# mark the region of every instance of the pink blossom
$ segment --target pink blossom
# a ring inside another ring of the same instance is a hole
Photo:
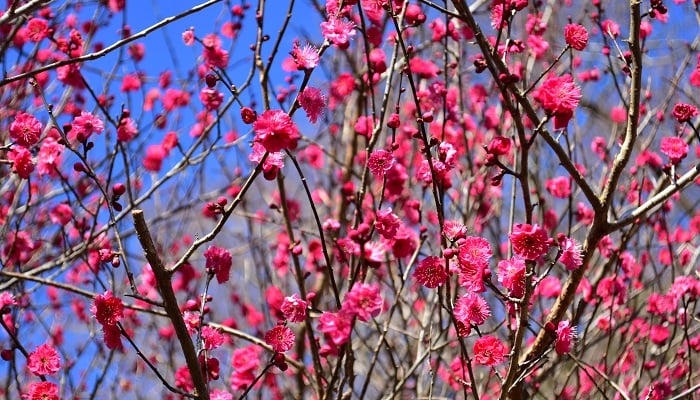
[[[579,24],[569,24],[565,26],[564,32],[565,42],[569,45],[574,49],[579,51],[584,50],[588,43],[588,33],[585,27]]]
[[[692,105],[684,103],[677,103],[674,107],[672,114],[675,119],[680,123],[688,122],[694,117],[698,115],[698,111],[696,107]]]
[[[440,71],[439,67],[436,64],[429,60],[425,60],[419,57],[410,59],[409,64],[410,70],[420,78],[425,79],[429,79],[437,77]]]
[[[401,225],[401,221],[397,215],[393,213],[391,208],[380,210],[376,211],[376,216],[375,227],[380,235],[386,239],[393,239]]]
[[[322,90],[312,87],[307,87],[299,94],[298,99],[299,103],[305,111],[307,116],[312,123],[316,123],[318,119],[324,112],[327,100],[321,91]]]
[[[532,225],[528,224],[515,224],[511,233],[510,238],[513,248],[514,253],[526,260],[533,261],[546,254],[552,244],[552,239],[548,237],[546,231],[536,224]]]
[[[103,325],[103,337],[105,345],[110,349],[121,349],[122,347],[121,336],[121,332],[119,328],[115,325]]]
[[[194,28],[189,28],[182,33],[182,39],[185,45],[188,46],[192,46],[194,43],[195,39],[194,32]]]
[[[380,313],[383,305],[383,300],[380,295],[378,286],[362,283],[357,283],[352,288],[345,296],[343,302],[342,309],[352,315],[354,315],[360,320],[366,322]]]
[[[509,351],[506,345],[504,345],[498,338],[491,336],[484,336],[476,340],[473,347],[474,359],[478,364],[490,366],[494,366],[503,362],[508,355]]]
[[[290,53],[295,64],[298,70],[306,70],[315,68],[318,64],[320,59],[318,51],[313,45],[307,44],[302,47],[301,48],[296,40],[293,44],[293,49]]]
[[[224,98],[223,94],[217,90],[213,88],[205,87],[200,90],[199,98],[205,107],[206,110],[211,111],[217,110],[223,102]]]
[[[111,291],[106,291],[104,294],[96,296],[90,310],[100,324],[105,325],[113,326],[123,318],[124,314],[124,306],[121,299],[113,296]]]
[[[346,49],[349,45],[349,41],[356,33],[354,29],[355,25],[353,22],[345,20],[332,16],[328,20],[321,23],[322,33],[325,39],[342,49]]]
[[[77,139],[81,141],[87,141],[93,133],[101,134],[104,129],[104,124],[102,120],[90,113],[84,111],[77,117],[75,117],[71,124],[71,129],[68,135],[70,139]]]
[[[277,325],[265,334],[265,342],[272,347],[273,351],[282,353],[287,351],[291,349],[294,344],[295,340],[295,335],[291,329],[283,325]]]
[[[352,315],[346,312],[341,309],[341,311],[336,313],[325,312],[320,316],[318,329],[336,346],[340,346],[347,343],[352,329],[351,323]]]
[[[130,141],[136,137],[138,130],[134,121],[130,118],[122,118],[117,129],[117,137],[119,141],[126,142]]]
[[[64,226],[68,225],[73,215],[72,209],[69,205],[64,203],[60,203],[53,208],[49,213],[50,219],[52,223]]]
[[[256,133],[254,141],[262,144],[268,152],[278,152],[287,149],[292,150],[297,147],[297,142],[300,137],[296,126],[288,115],[283,110],[267,110],[257,118],[252,127]]]
[[[482,325],[491,315],[491,311],[487,301],[481,296],[475,293],[470,292],[458,299],[454,307],[454,314],[456,319],[466,325]]]
[[[555,118],[555,128],[564,128],[573,115],[573,111],[577,108],[581,97],[581,89],[573,82],[573,78],[569,75],[564,75],[560,77],[548,77],[542,84],[542,85],[533,92],[533,98],[542,105],[543,108],[547,113]]]
[[[575,327],[570,327],[570,323],[567,319],[566,321],[560,321],[556,330],[555,349],[558,354],[567,354],[572,350],[574,342],[576,338],[576,331]]]
[[[392,153],[383,149],[379,149],[371,153],[369,157],[367,162],[369,170],[376,176],[383,177],[393,166],[395,162],[395,159]]]
[[[215,246],[211,246],[203,253],[206,260],[206,269],[209,274],[216,275],[217,281],[219,284],[229,281],[230,270],[232,266],[232,254],[226,249]]]
[[[122,83],[120,89],[123,92],[130,92],[135,91],[141,88],[141,80],[138,74],[126,74],[122,79]]]
[[[27,24],[27,33],[28,37],[31,41],[36,43],[39,42],[48,36],[49,32],[48,25],[48,21],[42,18],[31,18]]]
[[[545,187],[555,198],[559,198],[564,199],[568,198],[571,193],[571,188],[570,181],[568,177],[561,176],[549,179],[545,182]]]
[[[499,261],[497,266],[498,270],[497,274],[498,280],[504,287],[510,290],[510,296],[519,297],[524,294],[525,276],[526,265],[524,259],[517,257]]]
[[[146,151],[146,155],[143,161],[143,165],[146,170],[153,172],[159,172],[162,167],[162,163],[164,159],[167,155],[167,152],[163,146],[159,144],[149,145]]]
[[[419,283],[428,288],[435,288],[445,283],[447,279],[447,273],[445,270],[444,259],[436,256],[428,256],[419,262],[414,271],[413,275]]]
[[[297,323],[304,322],[308,305],[308,302],[300,298],[298,294],[294,294],[291,296],[285,297],[282,303],[280,308],[283,314],[285,319],[290,322]]]
[[[47,175],[54,176],[57,174],[57,170],[62,162],[62,156],[65,146],[61,145],[54,137],[48,135],[42,142],[37,157],[37,172],[41,175]]]
[[[488,268],[488,265],[493,253],[489,242],[482,237],[468,236],[460,243],[458,256],[459,266],[460,284],[470,291],[481,292],[485,291],[483,280],[483,276],[484,270]]]
[[[22,398],[26,400],[59,400],[59,387],[55,383],[47,381],[42,381],[38,382],[35,382],[29,385],[29,389],[26,393],[22,394]]]
[[[649,338],[654,344],[658,345],[662,345],[667,342],[667,341],[670,336],[670,331],[667,326],[655,324],[651,326],[649,333]]]
[[[217,348],[224,344],[224,337],[222,333],[217,329],[204,325],[201,330],[201,335],[204,348],[208,350],[212,350]]]
[[[28,179],[35,168],[31,152],[24,147],[14,146],[7,154],[8,159],[12,162],[12,168],[13,172],[17,174],[21,178]]]
[[[568,270],[574,270],[580,267],[583,263],[583,259],[580,246],[575,240],[567,237],[560,232],[557,236],[558,245],[561,253],[559,260]]]
[[[56,349],[48,344],[39,345],[34,352],[30,353],[27,361],[27,365],[29,369],[33,374],[38,376],[43,375],[54,375],[60,368],[60,357]]]
[[[42,129],[42,124],[33,115],[22,112],[19,112],[15,117],[9,128],[10,137],[19,145],[25,147],[31,147],[39,141]]]
[[[667,156],[672,164],[678,164],[687,156],[689,149],[689,145],[681,138],[673,136],[675,137],[663,137],[661,140],[660,151]]]

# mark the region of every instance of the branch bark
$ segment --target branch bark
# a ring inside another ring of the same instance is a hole
[[[135,228],[146,258],[151,266],[157,282],[158,288],[163,300],[165,310],[172,323],[182,349],[195,389],[195,398],[202,400],[209,400],[209,393],[207,383],[203,375],[195,347],[188,332],[174,293],[171,282],[172,274],[167,272],[157,252],[143,214],[143,210],[135,209],[132,213]]]

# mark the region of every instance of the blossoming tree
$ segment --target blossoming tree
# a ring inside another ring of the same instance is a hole
[[[317,399],[470,398],[478,399],[573,398],[691,399],[700,392],[700,260],[700,137],[696,95],[700,82],[699,1],[337,0],[154,2],[152,16],[143,3],[120,1],[11,0],[0,14],[0,160],[0,311],[0,397],[34,399],[85,398],[313,398]]]

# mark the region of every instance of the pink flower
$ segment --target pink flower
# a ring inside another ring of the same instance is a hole
[[[34,352],[30,353],[27,361],[27,365],[29,369],[33,374],[38,376],[43,375],[51,375],[57,372],[60,368],[60,356],[55,348],[47,344],[39,345]]]
[[[417,75],[420,78],[425,79],[429,79],[437,77],[440,71],[439,67],[431,61],[417,57],[411,59],[409,63],[410,71]]]
[[[484,336],[476,340],[473,347],[474,359],[478,364],[490,366],[494,366],[503,362],[508,355],[509,351],[506,345],[505,345],[498,339],[492,336]]]
[[[508,16],[504,14],[504,4],[497,4],[492,7],[490,18],[492,28],[497,29],[502,29],[508,25]]]
[[[280,308],[285,319],[290,322],[299,323],[304,322],[308,305],[308,302],[300,298],[298,294],[294,294],[291,296],[285,297]]]
[[[9,151],[7,155],[8,159],[12,162],[12,168],[13,172],[17,174],[21,178],[28,179],[35,168],[31,152],[24,147],[16,146]]]
[[[290,53],[297,68],[299,70],[313,69],[318,65],[320,57],[318,51],[313,45],[307,44],[302,47],[301,48],[296,40],[293,44],[293,49]]]
[[[444,259],[436,256],[429,256],[420,261],[414,271],[413,275],[419,283],[428,288],[435,288],[445,283],[447,279],[447,275],[444,264]]]
[[[69,133],[69,137],[71,140],[76,138],[81,141],[87,140],[94,133],[102,133],[104,129],[104,124],[102,120],[90,113],[84,111],[77,117],[75,117],[71,125],[71,129]]]
[[[523,259],[515,257],[514,258],[499,261],[497,266],[498,270],[497,274],[499,282],[506,288],[510,290],[510,295],[514,297],[519,297],[524,294],[525,276],[526,265]]]
[[[190,46],[194,44],[195,39],[194,32],[194,28],[190,28],[188,29],[182,33],[182,39],[184,43],[186,46]]]
[[[355,25],[352,21],[340,20],[342,19],[332,16],[328,20],[321,23],[322,33],[325,39],[342,49],[346,49],[349,45],[349,41],[356,33],[354,29]]]
[[[31,147],[39,141],[42,129],[42,124],[32,115],[20,111],[15,117],[14,121],[10,125],[9,129],[10,137],[19,145],[25,147]]]
[[[694,117],[698,115],[698,111],[696,107],[692,105],[684,103],[677,103],[674,107],[672,114],[675,119],[680,123],[688,122]]]
[[[687,155],[689,150],[689,146],[682,138],[676,137],[662,137],[660,145],[660,151],[667,156],[672,164],[676,165],[680,163]]]
[[[384,177],[387,172],[392,168],[395,162],[395,159],[392,153],[383,149],[379,149],[371,153],[367,161],[368,167],[372,173],[376,176],[380,177]]]
[[[42,142],[37,157],[37,172],[41,175],[46,175],[55,176],[57,173],[57,169],[62,162],[62,155],[64,146],[58,143],[56,139],[48,135]]]
[[[209,274],[216,275],[219,284],[229,281],[230,270],[232,266],[232,254],[226,249],[214,246],[211,246],[203,253],[206,260],[206,269]]]
[[[488,268],[489,262],[492,256],[492,250],[489,242],[482,237],[468,236],[460,243],[458,256],[459,264],[459,272],[460,284],[468,290],[479,293],[485,290],[483,279],[484,270]]]
[[[149,145],[146,151],[146,155],[143,161],[143,165],[146,170],[153,172],[159,172],[162,167],[162,163],[164,159],[167,155],[167,151],[163,146],[159,144]]]
[[[233,398],[232,394],[229,393],[218,389],[212,389],[210,393],[210,400],[232,400]]]
[[[130,141],[136,137],[138,130],[133,119],[129,118],[122,118],[117,129],[117,137],[119,141],[125,142]]]
[[[123,92],[130,92],[135,91],[141,88],[141,80],[138,74],[128,74],[123,77],[122,82],[120,89]]]
[[[356,315],[359,320],[366,322],[380,313],[383,305],[383,300],[379,293],[379,289],[376,285],[372,285],[363,283],[356,283],[346,295],[343,302],[342,309],[352,315]]]
[[[352,315],[341,309],[341,311],[336,313],[324,312],[319,319],[319,324],[318,328],[324,335],[327,338],[336,346],[340,346],[347,343],[352,329],[351,323]]]
[[[670,336],[670,331],[667,326],[661,325],[656,324],[651,326],[649,333],[649,337],[652,342],[657,345],[663,345],[667,341]]]
[[[40,41],[48,36],[48,21],[42,18],[31,18],[27,24],[27,36],[31,41],[36,43]]]
[[[487,240],[481,237],[473,236],[467,236],[459,246],[459,251],[458,258],[461,265],[467,265],[471,264],[482,268],[482,269],[487,267],[493,254],[490,244]]]
[[[569,45],[574,49],[580,51],[584,49],[587,45],[589,38],[586,28],[579,24],[569,24],[565,26],[564,32],[565,42]]]
[[[211,111],[217,110],[223,102],[224,98],[223,94],[217,90],[213,88],[205,87],[200,90],[200,94],[199,96],[201,101],[205,107],[206,110]]]
[[[578,268],[583,264],[583,260],[579,244],[573,239],[567,237],[560,232],[557,236],[558,245],[561,253],[559,260],[568,270],[574,270]]]
[[[224,337],[222,333],[217,329],[204,325],[201,330],[201,335],[203,343],[203,347],[208,350],[212,350],[217,348],[224,344]]]
[[[572,350],[574,341],[576,337],[576,331],[575,327],[570,327],[570,323],[567,319],[566,321],[560,321],[556,330],[555,349],[558,354],[567,354]]]
[[[307,116],[312,123],[316,123],[318,119],[324,112],[327,101],[321,90],[313,87],[307,87],[299,94],[298,99],[299,103],[305,111]]]
[[[454,314],[456,319],[466,325],[482,325],[491,315],[491,311],[487,301],[481,296],[475,293],[471,292],[457,299],[454,309]]]
[[[59,389],[55,383],[46,381],[40,382],[35,382],[30,385],[27,393],[22,394],[22,397],[27,400],[59,400],[59,395],[58,397]]]
[[[455,221],[451,220],[447,220],[444,224],[442,235],[451,242],[455,242],[459,239],[466,237],[467,229],[462,223]]]
[[[546,189],[556,198],[566,199],[571,193],[571,187],[569,178],[562,176],[546,180],[545,185]]]
[[[122,349],[121,336],[121,332],[119,328],[115,325],[104,325],[103,328],[104,342],[108,349]]]
[[[295,340],[295,335],[291,329],[283,325],[277,325],[265,334],[265,342],[272,347],[273,351],[281,353],[290,350],[294,344]]]
[[[386,239],[393,239],[398,231],[401,225],[401,221],[397,215],[393,213],[391,208],[381,210],[377,210],[376,215],[375,227],[380,235]]]
[[[493,138],[490,142],[487,147],[487,152],[495,156],[506,155],[510,152],[512,142],[508,137],[498,136]]]
[[[546,254],[552,244],[552,239],[548,237],[546,231],[537,225],[523,224],[516,224],[513,229],[510,235],[510,239],[512,244],[514,253],[526,260],[533,261]]]
[[[283,110],[268,110],[261,114],[253,124],[253,128],[256,134],[254,141],[262,144],[268,152],[278,152],[287,149],[294,150],[297,146],[297,142],[300,137],[297,128],[289,116]]]
[[[581,97],[581,89],[573,82],[573,78],[569,75],[564,75],[560,77],[550,77],[545,80],[540,87],[533,92],[533,98],[540,103],[547,114],[554,117],[555,124],[555,128],[563,128],[573,115],[573,112],[577,107]]]
[[[103,325],[113,326],[124,317],[124,306],[121,299],[113,296],[111,291],[107,291],[102,295],[97,295],[94,300],[93,304],[90,309],[98,322]]]
[[[5,313],[1,311],[6,307],[12,306],[18,304],[16,299],[15,299],[14,295],[9,292],[4,292],[0,293],[0,314],[4,314]]]

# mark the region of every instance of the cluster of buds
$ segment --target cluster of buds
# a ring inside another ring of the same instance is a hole
[[[120,212],[122,211],[123,207],[118,201],[123,194],[125,193],[126,189],[125,185],[122,183],[115,183],[112,188],[112,196],[110,202],[111,206],[113,207],[115,211]]]
[[[666,14],[668,11],[662,0],[652,0],[650,1],[651,9],[649,15],[649,16],[653,18],[655,14],[655,12],[657,12],[662,15]]]
[[[500,170],[495,176],[491,178],[491,186],[499,186],[506,172],[505,168],[498,158],[499,156],[503,156],[509,154],[512,146],[512,142],[509,138],[498,136],[491,140],[491,142],[486,146],[483,147],[486,152],[486,166],[499,166]]]
[[[102,249],[97,253],[99,253],[100,261],[104,263],[108,263],[114,268],[118,268],[120,265],[120,260],[119,253],[114,251],[110,249]]]
[[[219,196],[221,197],[217,198],[216,202],[208,202],[206,206],[206,209],[209,213],[214,215],[223,214],[223,213],[228,202],[227,198],[223,196]]]

